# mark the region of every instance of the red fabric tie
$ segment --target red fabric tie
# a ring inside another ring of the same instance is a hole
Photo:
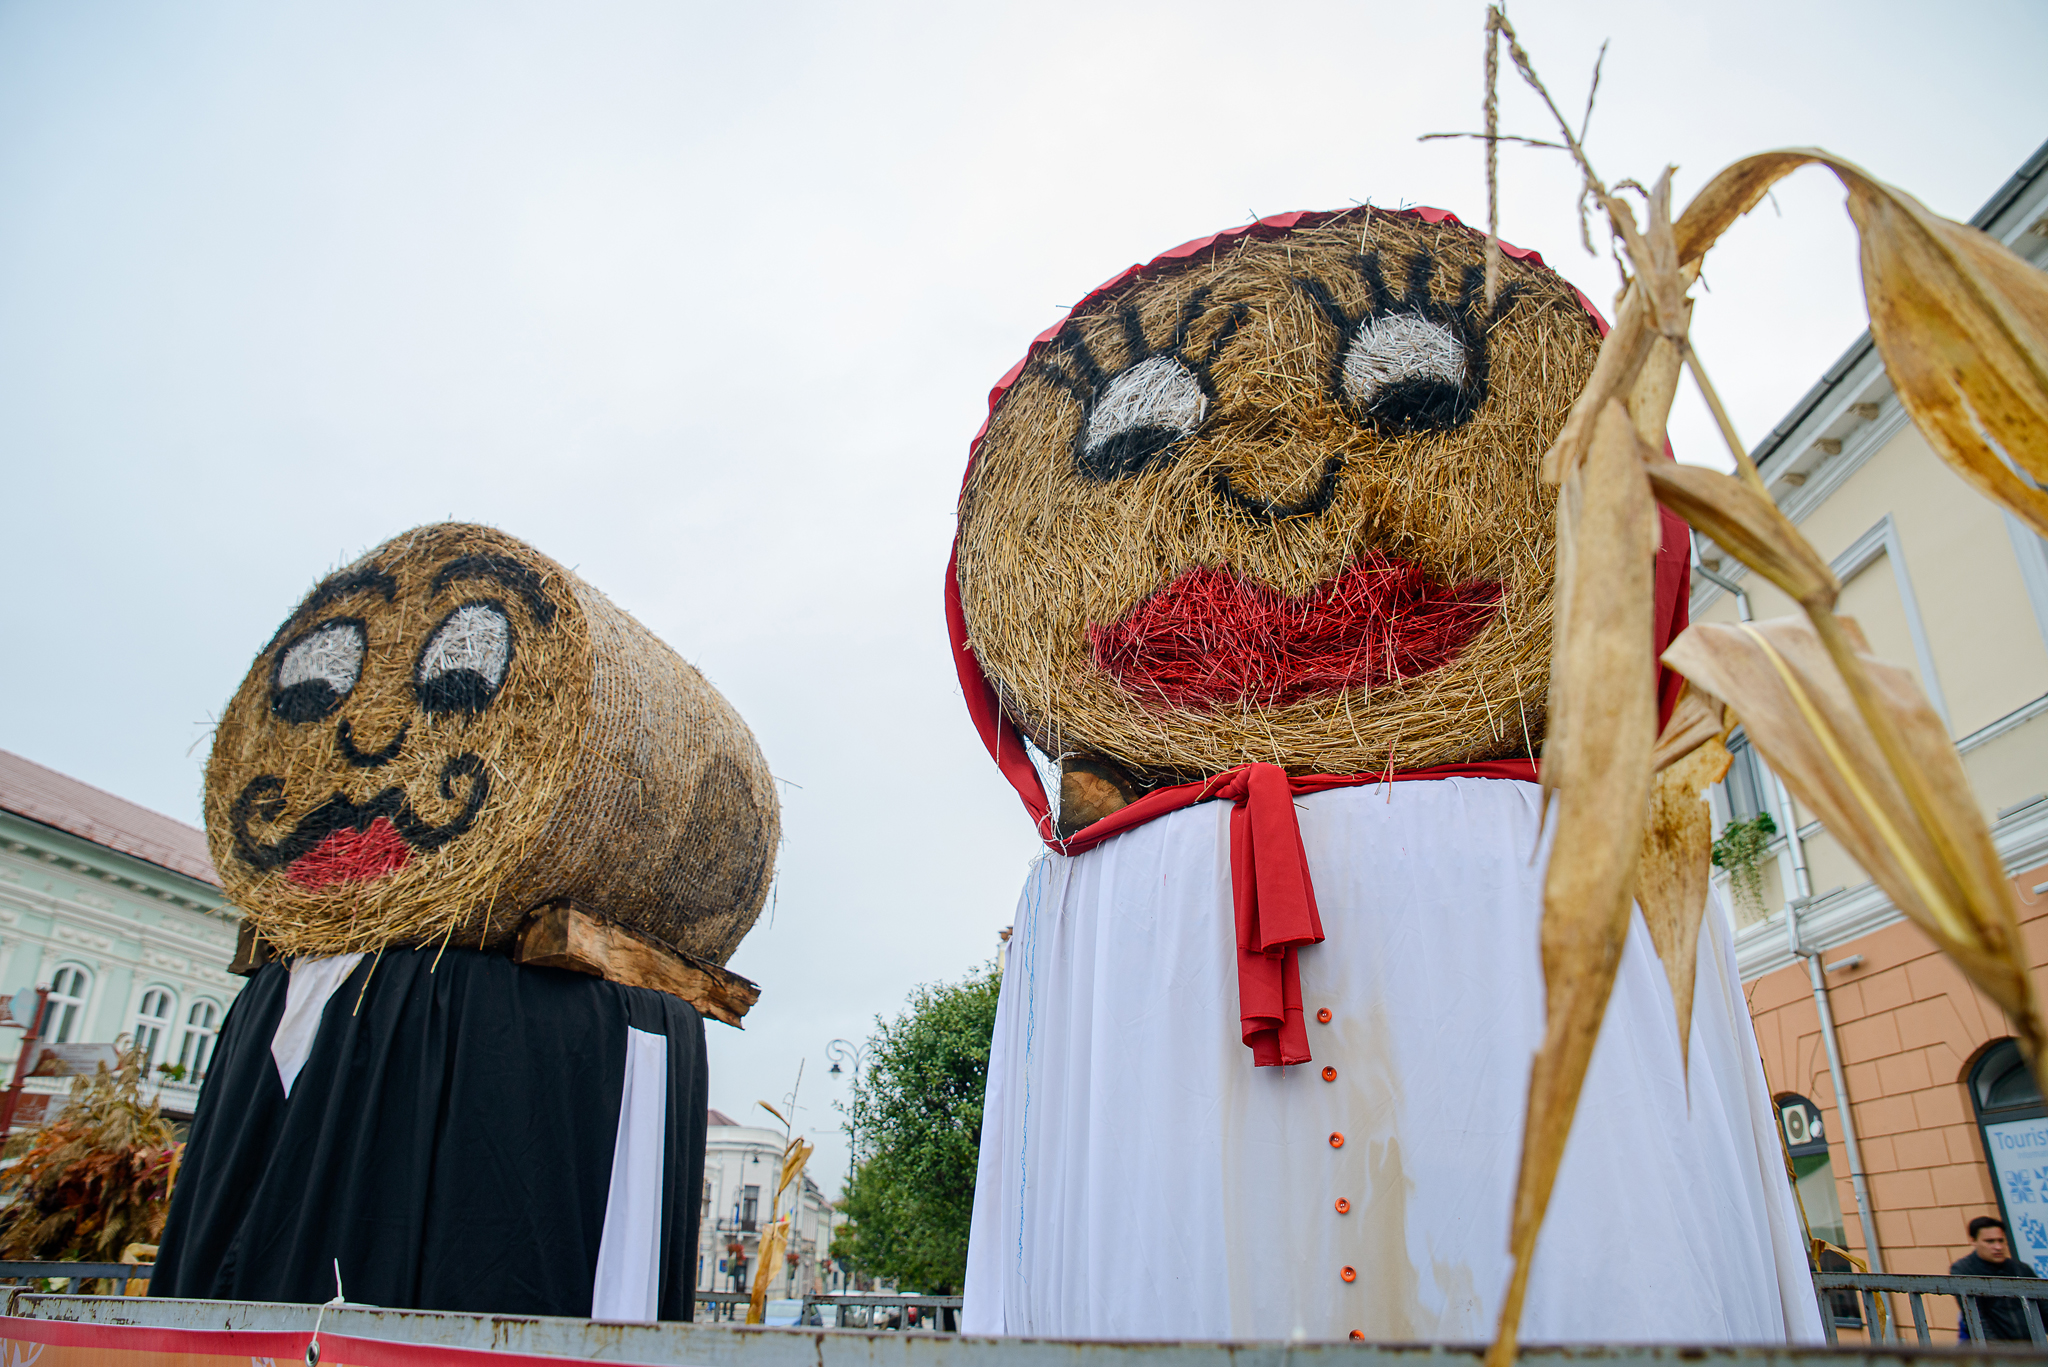
[[[1280,1066],[1309,1062],[1297,950],[1324,939],[1288,777],[1278,765],[1257,762],[1226,774],[1213,794],[1234,804],[1230,819],[1230,847],[1238,954],[1238,970],[1242,1039],[1253,1052],[1255,1066]]]

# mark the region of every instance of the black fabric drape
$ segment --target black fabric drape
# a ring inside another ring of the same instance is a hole
[[[311,1303],[335,1296],[336,1261],[348,1300],[385,1306],[495,1313],[588,1316],[609,1188],[629,1027],[666,1036],[669,1068],[659,1316],[691,1317],[707,1106],[705,1047],[699,1014],[680,999],[571,972],[517,965],[497,954],[427,947],[366,956],[328,1000],[312,1050],[287,1100],[270,1052],[290,978],[283,963],[264,966],[234,1003],[202,1091],[151,1285],[154,1295]]]

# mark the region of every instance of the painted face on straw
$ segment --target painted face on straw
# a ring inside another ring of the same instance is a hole
[[[459,877],[468,860],[461,850],[502,809],[515,805],[522,774],[573,739],[574,721],[532,674],[548,657],[579,652],[575,633],[562,630],[571,601],[558,570],[520,543],[482,528],[436,527],[393,543],[318,585],[268,644],[230,707],[209,773],[209,801],[224,805],[224,872],[237,880],[288,885],[299,900],[358,897],[365,884]]]
[[[1084,309],[1034,355],[994,412],[962,498],[958,575],[974,653],[1015,721],[1051,753],[1099,755],[1142,775],[1190,777],[1264,759],[1301,771],[1351,772],[1528,753],[1542,735],[1553,507],[1536,465],[1594,360],[1598,334],[1570,287],[1543,268],[1510,261],[1494,302],[1483,299],[1484,238],[1456,226],[1364,210],[1263,241],[1248,238],[1154,271]]]

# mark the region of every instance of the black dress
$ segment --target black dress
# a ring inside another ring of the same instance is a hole
[[[271,1051],[291,977],[284,963],[262,967],[231,1008],[200,1098],[151,1283],[151,1295],[317,1304],[336,1295],[336,1262],[348,1301],[389,1307],[588,1317],[610,1199],[631,1031],[665,1040],[667,1093],[643,1083],[634,1095],[656,1097],[658,1133],[642,1141],[659,1152],[660,1225],[641,1267],[641,1284],[655,1287],[659,1319],[691,1318],[707,1111],[705,1048],[700,1016],[680,999],[571,972],[517,965],[499,954],[429,947],[365,956],[327,999],[309,1055],[287,1094]]]

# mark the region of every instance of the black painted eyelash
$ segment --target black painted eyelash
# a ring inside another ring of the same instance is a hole
[[[1400,433],[1441,430],[1464,424],[1485,403],[1489,390],[1488,330],[1520,299],[1521,287],[1513,281],[1503,284],[1490,311],[1482,308],[1483,268],[1473,265],[1462,267],[1457,301],[1449,306],[1437,300],[1429,289],[1439,262],[1426,250],[1408,257],[1404,289],[1397,297],[1386,281],[1379,252],[1366,253],[1353,260],[1372,302],[1356,314],[1343,308],[1325,282],[1312,277],[1296,277],[1295,283],[1337,329],[1340,341],[1331,356],[1327,382],[1329,393],[1356,421]],[[1361,327],[1371,320],[1416,316],[1448,332],[1464,351],[1465,379],[1460,385],[1435,378],[1398,383],[1368,403],[1359,403],[1346,387],[1346,363]]]
[[[1208,310],[1211,290],[1206,287],[1196,290],[1183,305],[1169,342],[1155,346],[1146,336],[1135,304],[1125,303],[1119,311],[1127,356],[1115,373],[1107,373],[1082,336],[1077,322],[1070,322],[1055,341],[1065,364],[1049,360],[1038,363],[1044,378],[1072,395],[1083,407],[1072,441],[1072,453],[1078,473],[1100,483],[1133,475],[1166,454],[1191,432],[1163,427],[1139,427],[1125,430],[1091,448],[1088,441],[1090,420],[1109,385],[1138,366],[1159,357],[1171,358],[1194,382],[1207,402],[1215,399],[1211,369],[1249,313],[1244,303],[1232,304],[1200,356],[1192,353],[1192,330]]]

